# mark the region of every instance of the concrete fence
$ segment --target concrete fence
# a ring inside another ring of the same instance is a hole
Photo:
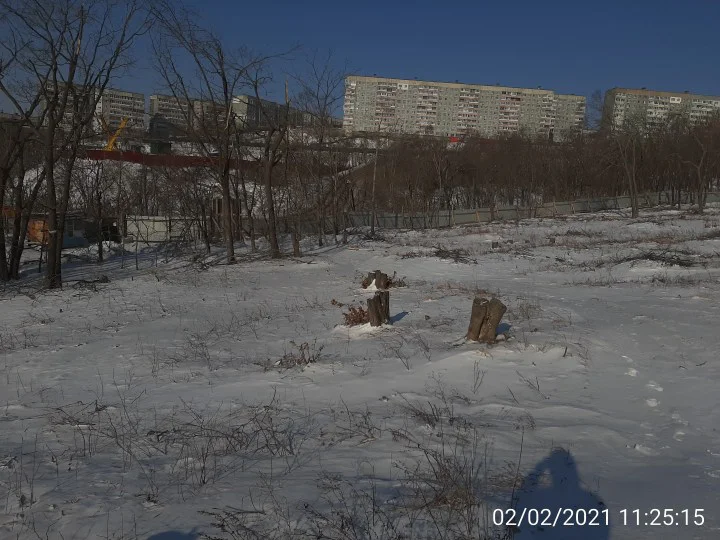
[[[630,196],[620,196],[545,203],[532,207],[503,206],[505,207],[443,210],[412,214],[377,212],[375,227],[383,229],[415,229],[440,228],[458,225],[466,225],[533,218],[548,218],[578,214],[630,208]],[[202,238],[196,221],[188,218],[157,216],[126,216],[128,238],[143,244],[161,243],[169,241],[196,242]],[[303,236],[317,235],[322,227],[325,234],[331,234],[335,228],[332,216],[327,216],[322,223],[315,219],[290,220]],[[368,212],[349,212],[345,221],[341,216],[337,231],[348,227],[370,227],[372,213]],[[672,199],[670,191],[640,195],[640,206],[646,208],[670,203]],[[267,234],[267,224],[261,217],[255,220],[255,235],[262,236]],[[709,192],[707,202],[720,202],[720,192]],[[286,220],[278,222],[278,230],[282,233],[290,232]]]
[[[146,216],[130,215],[126,216],[127,238],[133,241],[137,241],[140,244],[148,244],[171,241],[188,241],[200,239],[200,231],[195,220],[185,218],[162,216]]]
[[[545,203],[532,207],[521,207],[511,206],[488,208],[441,210],[433,212],[408,214],[377,212],[375,225],[379,228],[398,229],[414,229],[447,227],[457,225],[467,225],[479,223],[487,223],[497,220],[514,220],[532,218],[545,218],[603,211],[628,209],[631,205],[629,196],[620,196]],[[669,191],[639,195],[640,206],[646,208],[669,203],[673,199]],[[348,214],[348,225],[352,227],[361,227],[370,226],[372,214],[368,212],[353,212]],[[707,198],[707,203],[720,202],[720,192],[709,192]]]

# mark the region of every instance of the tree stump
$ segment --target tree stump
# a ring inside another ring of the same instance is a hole
[[[469,340],[477,341],[479,336],[483,321],[484,321],[487,310],[487,299],[479,297],[476,297],[473,301],[471,313],[471,317],[466,338]]]
[[[390,317],[389,312],[390,308],[389,303],[389,291],[377,291],[374,296],[374,297],[367,300],[368,312],[369,319],[371,326],[380,326],[386,323],[390,323]]]
[[[391,324],[390,315],[390,306],[389,302],[390,298],[390,294],[389,291],[380,291],[375,294],[379,296],[380,303],[382,316],[382,320],[383,324]]]
[[[389,286],[389,279],[388,275],[384,273],[377,269],[374,276],[375,284],[376,288],[383,290],[387,289]]]
[[[505,305],[496,298],[490,300],[480,297],[476,297],[473,301],[470,324],[466,338],[470,340],[488,343],[494,343],[496,339],[496,335],[497,327],[507,309]]]
[[[505,305],[496,298],[492,298],[488,303],[485,318],[480,330],[479,341],[487,343],[494,343],[496,340],[497,332],[497,328],[503,316],[507,309]]]
[[[390,279],[388,275],[379,270],[369,273],[365,281],[368,287],[374,282],[376,288],[380,290],[385,290],[389,288],[390,283]]]

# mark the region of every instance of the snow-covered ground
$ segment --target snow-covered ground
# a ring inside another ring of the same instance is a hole
[[[63,291],[38,292],[33,274],[0,296],[0,536],[4,538],[151,538],[194,538],[202,533],[230,538],[310,538],[299,531],[323,530],[312,538],[403,538],[392,527],[404,527],[405,538],[501,538],[505,531],[492,528],[492,508],[555,507],[562,501],[590,500],[609,515],[610,527],[537,529],[521,526],[516,538],[720,538],[720,359],[720,210],[712,207],[704,217],[672,211],[647,211],[637,220],[613,213],[429,231],[381,231],[382,239],[370,241],[355,236],[348,245],[307,251],[302,259],[265,260],[240,249],[241,262],[235,266],[190,264],[190,259],[143,253],[138,272],[130,255],[121,270],[118,256],[100,265],[78,263],[66,271]],[[343,326],[343,313],[372,295],[359,284],[375,268],[405,277],[406,287],[391,289],[392,327]],[[464,342],[473,297],[479,293],[497,295],[508,307],[494,346]],[[636,508],[642,523],[652,521],[651,509],[689,510],[690,522],[702,508],[703,525],[634,526]],[[454,535],[441,536],[441,516],[451,516]],[[534,486],[532,471],[550,473],[550,481]],[[439,246],[458,255],[458,262],[435,256]],[[110,283],[76,283],[104,274]],[[261,532],[242,537],[242,525]],[[370,522],[377,532],[360,534]]]

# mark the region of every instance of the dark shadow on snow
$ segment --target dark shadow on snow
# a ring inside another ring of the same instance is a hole
[[[509,323],[503,322],[502,322],[497,326],[496,333],[497,334],[503,334],[509,332],[512,327]]]
[[[391,317],[390,318],[390,323],[393,324],[401,320],[410,313],[403,311],[401,312]]]
[[[527,518],[530,509],[537,510],[546,509],[550,510],[549,525],[543,526],[539,524],[534,526],[522,523],[515,529],[514,540],[540,539],[549,540],[607,540],[609,536],[609,527],[606,523],[605,505],[603,501],[582,487],[575,461],[570,452],[563,449],[555,449],[532,470],[526,477],[516,496],[517,520],[525,509]],[[588,521],[587,525],[561,526],[561,522],[570,518],[573,523],[577,523],[577,508],[587,511]],[[556,527],[551,526],[557,512],[562,509],[574,509],[561,514]],[[595,525],[589,525],[593,517]]]
[[[186,533],[178,531],[168,531],[155,534],[147,538],[147,540],[196,540],[200,538],[200,533],[197,533],[194,527],[190,532]]]

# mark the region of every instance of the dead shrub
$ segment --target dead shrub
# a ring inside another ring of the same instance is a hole
[[[355,326],[364,324],[369,323],[369,315],[367,311],[361,306],[357,307],[353,306],[349,306],[349,311],[343,314],[346,326]]]
[[[389,283],[389,288],[394,288],[407,287],[406,279],[405,275],[401,278],[397,276],[397,272],[393,272],[393,276],[390,278]]]
[[[400,255],[401,259],[404,259],[417,258],[430,256],[430,253],[418,251],[410,251]]]
[[[469,258],[469,253],[465,250],[460,248],[452,249],[447,249],[439,244],[435,249],[434,256],[445,260],[449,260],[456,263],[477,264],[477,259]]]
[[[290,342],[294,349],[286,353],[276,362],[276,366],[287,369],[297,367],[303,367],[316,362],[320,359],[324,345],[317,345],[316,341],[313,341],[312,348],[310,343],[304,342],[299,345],[293,341]]]

